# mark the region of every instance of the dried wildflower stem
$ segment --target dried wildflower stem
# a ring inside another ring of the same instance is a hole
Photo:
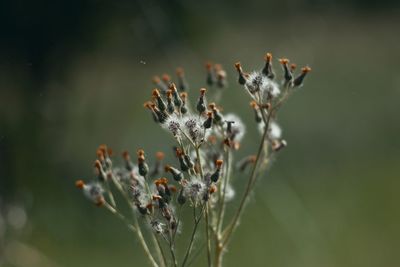
[[[117,216],[120,220],[124,222],[130,230],[136,233],[137,230],[135,226],[132,225],[126,217],[119,212],[107,202],[106,202],[103,204],[105,208],[113,214]]]
[[[113,195],[109,185],[109,182],[107,181],[105,182],[107,191],[111,205],[114,207],[116,207],[116,202]]]
[[[231,167],[232,163],[231,150],[228,149],[226,157],[227,161],[226,174],[224,175],[221,198],[221,201],[217,223],[217,235],[218,239],[220,239],[221,231],[223,223],[223,221],[225,213],[226,203],[225,199],[226,195],[226,189],[230,179],[231,175]]]
[[[167,262],[166,259],[165,254],[159,241],[157,237],[153,231],[152,233],[152,237],[153,241],[156,245],[156,250],[162,266],[167,266]],[[117,180],[114,176],[115,175],[111,175],[111,179],[113,183],[125,200],[130,207],[133,212],[135,208],[129,198],[129,197],[123,189]],[[135,228],[137,228],[136,233],[139,235],[138,231],[140,231],[140,236],[144,237],[143,236],[140,229],[140,226],[135,215],[136,214],[133,214],[134,220],[135,220],[137,224]],[[147,246],[147,245],[144,239],[143,238],[143,244],[141,239],[142,247],[144,243]],[[119,213],[120,215],[118,216],[123,216],[123,215]]]
[[[209,229],[210,228],[209,221],[209,205],[207,201],[205,211],[205,220],[206,236],[207,254],[207,259],[208,265],[209,267],[212,266],[211,261],[211,243]]]
[[[129,223],[128,219],[109,204],[110,203],[104,202],[104,207],[123,221],[132,232],[136,233],[143,248],[145,252],[153,267],[157,267],[159,266],[153,257],[151,253],[145,240],[136,217],[135,215],[134,219],[134,223],[133,225]]]
[[[205,224],[206,232],[207,258],[208,266],[211,266],[211,243],[209,231],[209,207],[208,200],[207,203],[205,205]],[[202,162],[200,152],[200,146],[202,145],[195,144],[195,148],[197,160],[198,160],[200,176],[204,182],[204,176]]]
[[[258,164],[261,158],[262,153],[264,149],[264,144],[265,144],[268,131],[269,120],[268,118],[267,122],[261,141],[258,150],[252,171],[246,187],[245,193],[244,193],[239,206],[231,222],[227,227],[223,234],[223,239],[222,246],[224,247],[228,242],[230,238],[232,233],[236,227],[239,219],[241,215],[245,204],[251,191],[252,185],[257,173],[257,170]]]
[[[141,242],[142,246],[144,249],[146,254],[150,261],[153,266],[153,267],[157,267],[159,266],[153,257],[150,250],[149,249],[145,240],[142,232],[140,229],[139,223],[138,222],[136,216],[134,216],[134,225],[135,225],[137,230],[136,232],[140,242]]]
[[[156,248],[157,252],[160,262],[161,265],[167,267],[167,260],[164,252],[162,248],[162,246],[158,237],[158,236],[153,233],[152,234],[152,238],[156,245],[157,245]]]
[[[197,228],[201,220],[205,209],[205,205],[203,203],[201,210],[200,215],[196,216],[196,209],[197,208],[193,207],[194,225],[189,243],[185,254],[184,259],[181,266],[183,267],[185,266],[191,252],[193,245],[195,237],[196,231],[197,233]]]

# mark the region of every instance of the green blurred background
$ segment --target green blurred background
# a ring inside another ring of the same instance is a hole
[[[151,77],[155,74],[174,73],[176,67],[183,66],[193,90],[205,86],[204,62],[210,60],[223,64],[227,71],[230,84],[221,103],[227,111],[233,111],[245,118],[249,130],[238,157],[256,150],[258,134],[254,126],[246,95],[237,84],[233,63],[240,60],[246,70],[262,68],[264,52],[272,52],[276,58],[287,57],[300,65],[310,64],[313,70],[303,90],[292,97],[279,116],[289,146],[277,158],[270,171],[261,180],[226,256],[226,266],[294,266],[301,267],[400,266],[400,179],[399,103],[400,91],[399,65],[400,60],[399,41],[400,12],[398,1],[339,1],[295,0],[199,1],[103,1],[99,0],[39,1],[8,0],[0,2],[0,199],[3,207],[16,204],[25,207],[28,221],[23,229],[13,231],[0,246],[0,266],[122,266],[145,266],[146,262],[139,244],[117,219],[91,205],[74,186],[74,179],[91,177],[96,147],[104,142],[118,152],[143,147],[150,155],[159,150],[169,151],[172,139],[155,124],[142,106],[152,88]],[[244,178],[238,176],[235,185],[240,193]],[[5,245],[12,242],[18,242],[17,250]],[[11,263],[4,263],[5,256],[13,259]],[[200,260],[197,266],[205,266]]]

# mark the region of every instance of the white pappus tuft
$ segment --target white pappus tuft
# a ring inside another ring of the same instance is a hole
[[[246,127],[242,120],[241,121],[240,117],[235,114],[231,113],[227,113],[229,114],[224,115],[224,120],[226,121],[225,125],[226,129],[228,127],[228,123],[226,122],[232,122],[230,128],[231,126],[230,132],[231,130],[231,136],[232,140],[239,142],[242,140],[246,132]]]
[[[185,124],[185,131],[187,134],[194,142],[198,142],[204,139],[204,130],[203,126],[201,122],[197,117],[193,116],[189,116],[185,121],[184,126]]]
[[[83,192],[86,197],[94,203],[97,204],[102,204],[104,200],[104,199],[103,195],[104,191],[100,184],[94,182],[92,183],[91,183],[83,185]]]
[[[159,234],[164,232],[165,224],[160,222],[157,220],[152,220],[150,223],[150,225],[155,232]]]
[[[161,125],[163,126],[162,127],[168,131],[175,137],[179,137],[180,135],[180,131],[182,128],[182,121],[175,113],[167,118],[165,123]]]
[[[263,98],[265,98],[269,96],[275,97],[279,95],[280,91],[278,85],[273,81],[259,71],[253,71],[253,72],[249,74],[249,76],[246,81],[245,85],[244,85],[247,90],[252,94],[259,92],[261,93]]]
[[[205,183],[199,179],[193,177],[190,181],[189,180],[186,186],[185,184],[184,190],[183,192],[186,197],[191,199],[196,202],[201,201],[202,201],[207,191],[207,187]]]
[[[272,140],[276,140],[281,138],[282,134],[282,130],[280,126],[274,121],[271,121],[269,124],[268,134],[268,138]],[[264,122],[260,122],[258,125],[258,127],[260,134],[263,134],[265,128],[265,124]]]

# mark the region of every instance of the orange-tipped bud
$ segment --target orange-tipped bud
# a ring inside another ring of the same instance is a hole
[[[311,68],[307,66],[305,67],[304,67],[301,69],[302,73],[307,73],[311,71]]]
[[[96,160],[94,165],[97,170],[98,168],[99,172],[102,168],[101,163],[99,160]]]
[[[152,96],[157,98],[161,96],[160,95],[159,90],[155,88],[154,90],[153,88],[152,95]]]
[[[176,156],[179,157],[183,155],[184,155],[184,153],[181,149],[177,148],[176,151]]]
[[[159,151],[160,152],[156,152],[156,159],[160,161],[164,159],[165,155],[163,152]]]
[[[167,74],[163,74],[162,76],[162,80],[167,83],[170,82],[171,79],[169,75]]]
[[[187,98],[188,94],[186,92],[182,92],[180,95],[183,101],[184,99],[184,102]]]
[[[250,106],[254,109],[258,109],[258,105],[256,101],[255,102],[254,100],[250,102]]]
[[[176,186],[172,186],[174,185],[170,186],[169,185],[169,190],[173,192],[177,192],[177,190]]]
[[[290,65],[290,69],[292,72],[296,69],[297,65],[293,63],[291,64]]]
[[[210,102],[209,107],[211,110],[215,110],[216,108],[216,104],[215,103],[211,103]]]
[[[223,160],[222,159],[218,159],[217,161],[216,159],[216,164],[217,168],[221,168],[222,164],[223,164]]]
[[[209,111],[208,113],[207,111],[207,116],[208,118],[212,118],[213,116],[213,112]]]
[[[152,209],[153,205],[154,204],[150,203],[146,205],[146,208],[150,210]]]
[[[241,73],[242,71],[241,63],[240,62],[236,62],[238,63],[235,63],[235,67],[238,72]]]
[[[207,70],[210,71],[212,67],[212,63],[211,62],[207,62],[206,65],[205,64]]]
[[[216,192],[217,191],[217,187],[215,185],[211,185],[209,189],[210,194],[212,194]]]
[[[180,67],[176,69],[176,74],[180,77],[184,76],[184,69]]]
[[[272,58],[272,54],[271,53],[267,53],[264,57],[264,60],[268,62],[271,62]]]
[[[164,170],[166,171],[164,172],[169,172],[171,170],[171,166],[169,165],[165,165]]]
[[[200,91],[200,95],[203,96],[204,96],[207,90],[206,88],[201,88]]]
[[[171,99],[172,97],[172,90],[167,90],[166,94],[168,99]]]
[[[289,60],[286,58],[281,58],[283,59],[279,59],[279,62],[283,65],[285,65],[289,63]]]
[[[153,82],[153,83],[157,84],[160,83],[161,80],[160,79],[158,76],[154,76],[152,80]]]
[[[107,145],[103,144],[99,146],[98,150],[102,151],[103,155],[105,155],[107,151]]]
[[[168,183],[168,179],[164,177],[163,177],[161,178],[160,178],[154,181],[154,184],[157,186],[161,184],[162,185],[167,185]]]
[[[172,92],[176,92],[177,90],[176,85],[173,83],[172,82],[169,86],[169,88]]]
[[[101,149],[97,149],[96,154],[98,159],[100,160],[104,160],[104,154],[102,150]]]
[[[127,161],[131,160],[130,159],[130,156],[128,151],[124,151],[122,154],[123,159]]]
[[[158,195],[153,195],[152,198],[154,200],[158,200],[162,199],[162,197]]]
[[[152,110],[155,106],[155,104],[153,102],[149,101],[145,102],[143,105],[144,107],[150,109],[148,110]]]
[[[138,157],[143,156],[145,155],[143,154],[145,154],[143,149],[139,149],[137,152]]]
[[[79,189],[83,189],[85,185],[84,181],[82,180],[78,180],[75,182],[75,186]]]

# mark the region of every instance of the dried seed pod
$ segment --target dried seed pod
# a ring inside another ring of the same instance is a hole
[[[272,68],[272,55],[271,53],[267,53],[264,58],[265,62],[265,65],[263,69],[262,68],[262,73],[270,79],[272,80],[275,76],[275,75]]]
[[[294,87],[298,87],[302,86],[304,79],[306,76],[311,70],[311,68],[307,66],[301,69],[301,74],[294,79],[293,84]]]

